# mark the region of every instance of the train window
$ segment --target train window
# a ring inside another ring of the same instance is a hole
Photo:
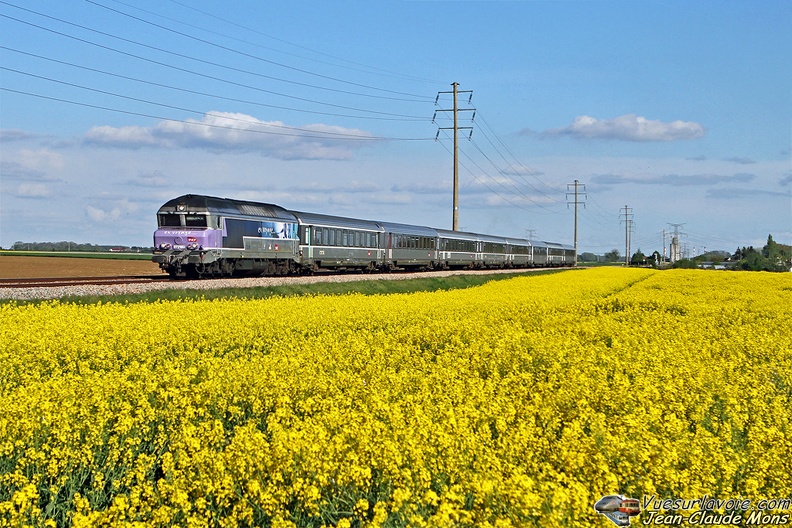
[[[312,243],[315,245],[321,245],[323,244],[322,239],[322,229],[320,228],[314,228],[313,231],[313,236]]]
[[[182,216],[177,214],[159,214],[158,217],[160,227],[168,227],[181,226],[181,220]]]
[[[347,246],[348,244],[348,234],[347,230],[342,230],[342,244],[343,246]]]
[[[185,215],[185,225],[189,227],[207,227],[207,220],[205,215]]]
[[[332,229],[324,228],[328,230],[327,231],[328,238],[326,240],[326,244],[331,246],[335,245],[335,231],[336,230]]]
[[[354,245],[355,247],[359,247],[361,246],[360,239],[360,233],[356,231],[354,234]]]

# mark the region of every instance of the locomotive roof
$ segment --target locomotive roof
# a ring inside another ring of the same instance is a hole
[[[275,218],[295,221],[296,217],[289,211],[277,205],[271,204],[200,195],[187,194],[168,201],[160,208],[159,212],[179,212],[179,206],[183,206],[192,211],[204,211],[214,213]]]

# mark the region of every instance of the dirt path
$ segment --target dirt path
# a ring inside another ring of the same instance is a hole
[[[46,278],[69,277],[114,276],[139,275],[156,275],[161,273],[158,265],[150,261],[138,260],[124,260],[92,258],[16,256],[2,255],[0,259],[0,278]]]

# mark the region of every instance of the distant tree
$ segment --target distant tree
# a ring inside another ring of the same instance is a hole
[[[646,265],[646,257],[639,248],[633,255],[630,260],[631,265]]]
[[[783,253],[782,249],[773,239],[772,235],[768,235],[767,244],[763,247],[762,251],[762,255],[766,258],[775,263],[780,260],[783,260]]]
[[[688,259],[682,259],[677,261],[672,264],[672,268],[679,269],[677,268],[686,269],[694,269],[698,267],[698,264],[694,260]]]
[[[598,262],[602,259],[601,258],[600,256],[590,252],[584,252],[579,255],[579,261],[584,262]]]
[[[659,267],[660,264],[663,263],[663,258],[661,254],[656,250],[652,253],[652,254],[650,258],[652,266],[655,267]]]
[[[614,249],[604,254],[606,262],[617,262],[621,260],[621,256],[619,251],[618,249]]]
[[[753,246],[738,248],[732,257],[737,263],[736,269],[751,271],[769,271],[782,272],[790,270],[790,259],[792,253],[787,246],[778,244],[773,240],[772,235],[768,235],[767,243],[760,251],[754,248]]]

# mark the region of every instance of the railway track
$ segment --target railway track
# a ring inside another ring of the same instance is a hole
[[[78,286],[89,285],[117,285],[150,283],[161,282],[170,280],[167,276],[159,275],[153,275],[151,276],[114,276],[92,277],[69,277],[47,278],[0,278],[0,288],[26,288],[49,287]]]

